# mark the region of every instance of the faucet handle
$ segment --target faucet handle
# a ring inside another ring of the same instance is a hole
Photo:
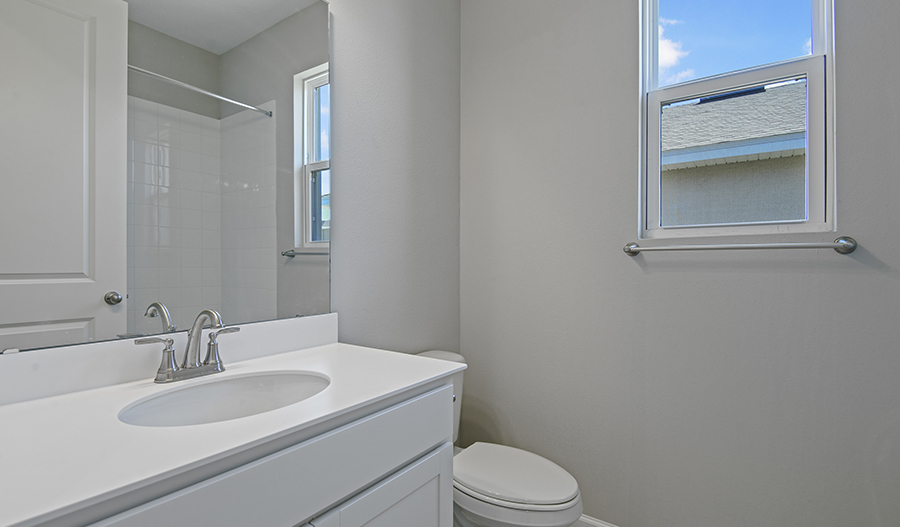
[[[162,343],[166,346],[163,351],[163,357],[154,381],[157,383],[163,383],[173,380],[174,375],[179,369],[175,359],[173,346],[174,340],[170,338],[149,337],[134,340],[135,345]]]
[[[143,338],[135,339],[134,344],[139,345],[157,343],[161,343],[165,344],[166,348],[171,348],[174,343],[174,340],[170,338],[152,337],[147,337]]]
[[[219,334],[225,334],[239,332],[241,327],[226,327],[216,330],[211,330],[209,333],[209,342],[207,348],[207,354],[203,362],[204,365],[213,365],[217,371],[225,371],[218,350],[218,344],[216,339]]]
[[[215,331],[210,331],[209,335],[210,343],[216,343],[216,339],[219,334],[225,334],[239,332],[241,328],[239,327],[234,326],[230,327],[226,327],[219,329]]]

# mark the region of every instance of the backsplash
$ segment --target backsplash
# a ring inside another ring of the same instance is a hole
[[[162,345],[148,345],[136,346],[131,339],[119,339],[0,355],[0,406],[20,402],[134,381],[152,382],[160,362]],[[337,343],[338,317],[335,313],[297,318],[289,318],[242,325],[240,332],[227,335],[228,343],[222,338],[220,352],[227,368],[238,362],[264,356],[329,344]],[[187,339],[186,332],[180,332],[172,335],[177,358],[182,359]]]

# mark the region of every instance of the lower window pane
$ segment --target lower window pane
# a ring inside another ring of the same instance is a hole
[[[796,79],[776,84],[733,91],[693,100],[666,104],[661,108],[661,136],[660,219],[663,227],[802,221],[807,219],[807,165],[806,160],[807,92],[805,79]]]
[[[317,242],[330,241],[330,169],[313,171],[311,182],[311,241]]]

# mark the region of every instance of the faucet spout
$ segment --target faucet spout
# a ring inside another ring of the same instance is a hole
[[[211,328],[220,328],[224,327],[221,316],[217,311],[209,309],[200,312],[194,322],[188,334],[188,339],[183,363],[181,368],[197,368],[201,366],[199,354],[200,339],[204,324],[208,322]]]
[[[167,333],[176,331],[176,327],[172,322],[171,316],[168,310],[164,304],[160,302],[154,302],[149,305],[144,314],[144,316],[152,318],[160,316],[163,328],[163,333]]]

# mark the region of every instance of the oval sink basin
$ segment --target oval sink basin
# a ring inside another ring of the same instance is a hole
[[[140,426],[160,427],[194,425],[225,421],[258,414],[291,405],[309,398],[321,392],[330,384],[330,380],[323,375],[307,372],[268,372],[225,377],[200,384],[173,389],[130,404],[119,413],[118,418],[125,423]]]

